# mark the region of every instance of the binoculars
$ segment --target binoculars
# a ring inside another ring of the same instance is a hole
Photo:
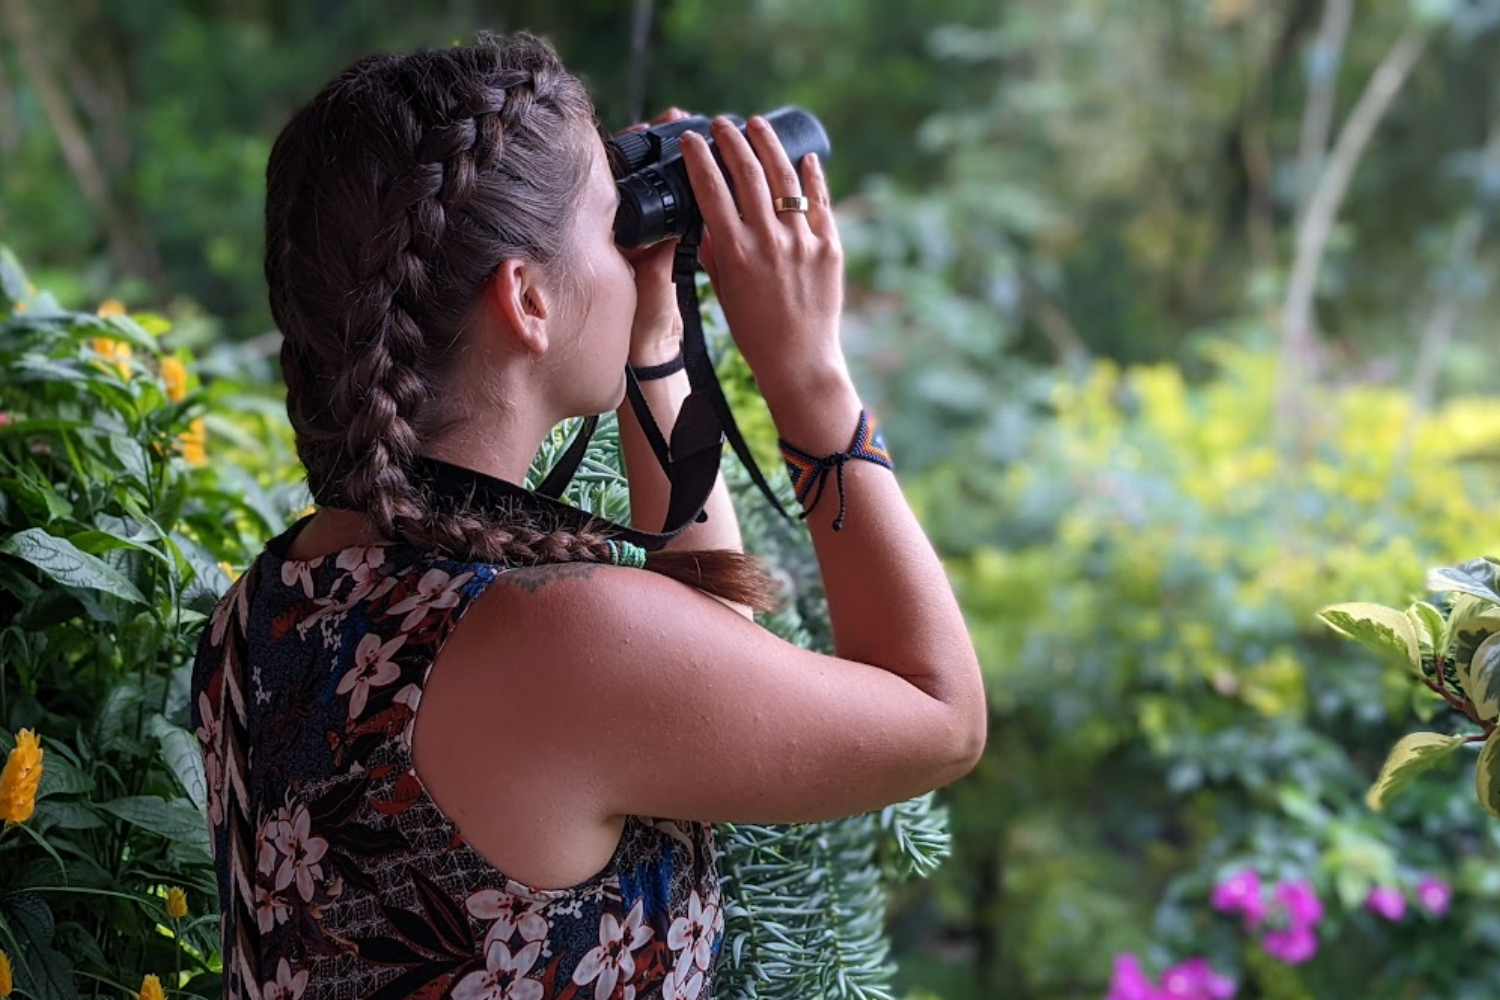
[[[706,138],[722,170],[723,166],[711,134],[711,120],[703,116],[694,116],[614,137],[606,145],[609,162],[619,190],[620,202],[614,225],[615,241],[622,247],[643,247],[686,235],[700,218],[680,148],[680,137],[691,130]],[[822,123],[807,110],[788,106],[764,115],[794,164],[810,152],[826,160],[830,154],[830,142]],[[745,120],[730,115],[743,134]]]

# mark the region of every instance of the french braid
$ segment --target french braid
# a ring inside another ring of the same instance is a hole
[[[274,317],[285,336],[281,354],[289,414],[313,495],[319,502],[366,512],[380,534],[456,557],[517,564],[609,560],[607,533],[542,523],[526,511],[440,510],[410,475],[423,446],[449,423],[439,392],[454,360],[465,313],[483,282],[504,259],[518,257],[552,265],[564,257],[567,226],[589,167],[582,143],[564,140],[592,127],[593,107],[581,83],[564,70],[550,46],[531,35],[481,36],[475,45],[402,56],[373,56],[352,66],[296,115],[279,136],[268,163],[266,272]],[[656,552],[646,566],[740,603],[767,607],[770,584],[753,562],[734,552]]]

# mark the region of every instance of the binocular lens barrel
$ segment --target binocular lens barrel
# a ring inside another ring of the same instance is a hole
[[[691,130],[705,137],[723,169],[710,132],[710,120],[699,115],[617,137],[607,144],[611,168],[616,177],[621,201],[614,227],[616,242],[623,247],[642,247],[684,235],[699,216],[680,149],[680,136]],[[820,121],[810,113],[797,107],[785,107],[764,115],[794,164],[810,152],[826,160],[831,152],[828,136]],[[745,128],[742,119],[734,118],[742,134]]]

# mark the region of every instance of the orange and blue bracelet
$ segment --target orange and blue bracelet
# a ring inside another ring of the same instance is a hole
[[[836,472],[840,507],[832,528],[836,531],[842,530],[847,510],[847,499],[844,480],[844,467],[849,460],[863,460],[893,470],[894,466],[882,434],[868,411],[862,409],[852,445],[848,451],[819,458],[808,454],[780,439],[779,444],[797,500],[805,506],[802,518],[806,519],[820,500],[830,472]]]

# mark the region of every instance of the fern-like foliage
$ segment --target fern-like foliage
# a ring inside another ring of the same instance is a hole
[[[900,880],[930,875],[950,852],[947,814],[931,793],[872,813],[827,822],[787,825],[723,824],[716,830],[725,908],[725,942],[719,961],[719,1000],[892,1000],[891,980],[895,970],[885,926],[885,889]],[[748,551],[765,559],[787,595],[780,610],[761,618],[761,624],[785,639],[808,649],[831,650],[831,632],[816,562],[804,528],[775,514],[738,464],[729,456],[723,464]],[[628,523],[628,489],[621,471],[617,426],[607,418],[565,499],[602,516]],[[566,448],[573,427],[559,428],[543,448],[532,471],[533,484]],[[797,509],[788,483],[778,470],[769,470],[787,510]]]

